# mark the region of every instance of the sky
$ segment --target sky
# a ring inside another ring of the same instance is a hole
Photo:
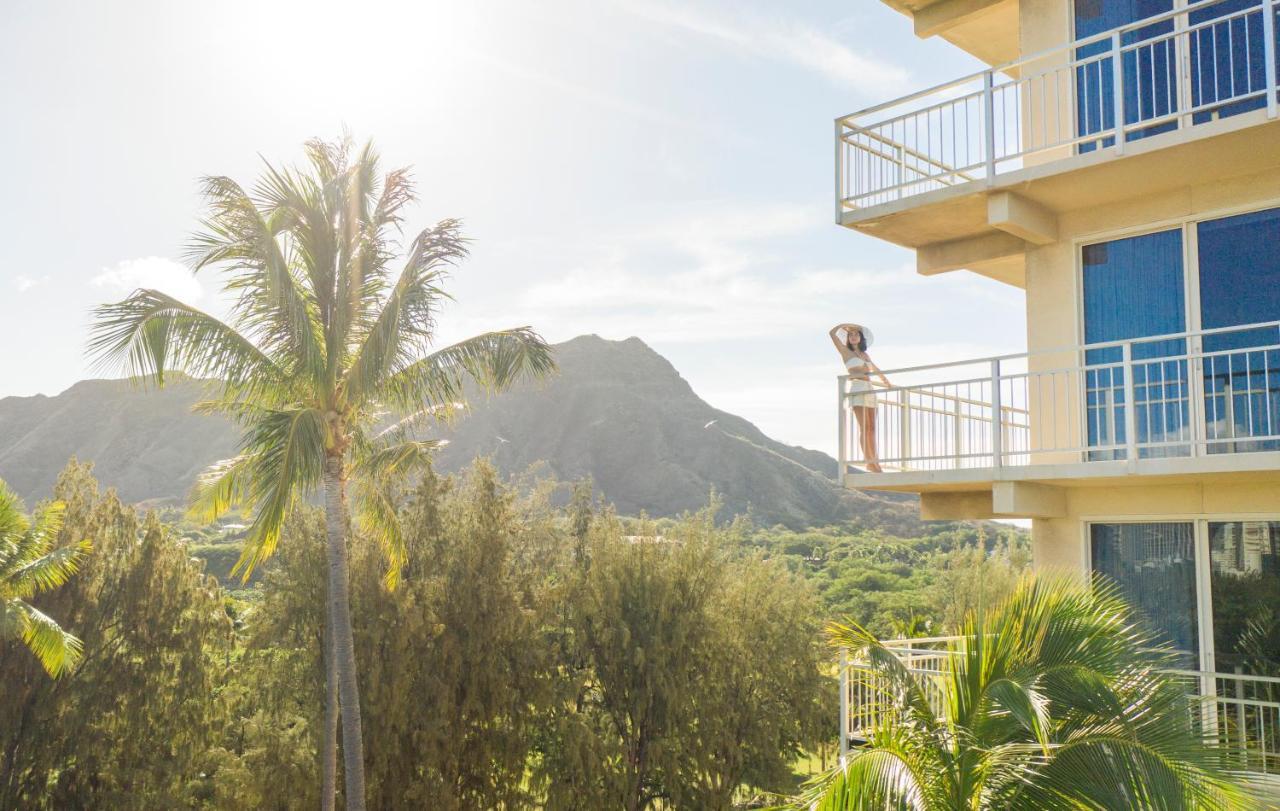
[[[334,3],[317,0],[72,2],[0,0],[0,153],[7,157],[0,198],[0,397],[55,393],[99,372],[84,357],[91,310],[140,286],[155,287],[218,313],[217,275],[192,276],[180,259],[201,214],[197,180],[216,173],[250,183],[264,164],[298,164],[303,142],[312,137],[374,139],[387,167],[412,166],[421,199],[408,214],[407,233],[448,217],[462,217],[473,250],[449,287],[457,300],[441,317],[442,343],[494,328],[530,324],[554,342],[590,332],[613,340],[637,335],[671,362],[710,405],[746,417],[777,440],[835,452],[835,378],[842,366],[825,333],[837,321],[865,322],[877,335],[871,354],[884,369],[1024,350],[1022,291],[964,272],[920,278],[911,252],[834,225],[833,118],[969,73],[977,61],[941,40],[915,40],[909,20],[874,0],[819,1],[583,0]]]

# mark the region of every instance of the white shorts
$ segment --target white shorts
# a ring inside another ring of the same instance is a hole
[[[846,396],[847,404],[851,407],[862,407],[871,408],[875,406],[875,397],[872,386],[868,380],[855,378],[850,378],[847,382]]]

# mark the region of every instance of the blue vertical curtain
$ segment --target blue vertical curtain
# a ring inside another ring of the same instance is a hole
[[[1176,49],[1170,40],[1125,52],[1122,61],[1123,120],[1127,125],[1177,112],[1176,76],[1178,71]],[[1115,126],[1113,61],[1109,56],[1090,60],[1076,69],[1077,134],[1082,136],[1108,130]],[[1082,39],[1173,10],[1173,0],[1074,0],[1075,37]],[[1121,44],[1128,45],[1145,41],[1173,31],[1172,20],[1141,27],[1123,35]],[[1076,48],[1077,59],[1086,59],[1107,53],[1112,47],[1110,41],[1104,40]],[[1126,139],[1138,139],[1176,128],[1175,120],[1126,133]],[[1114,144],[1114,138],[1108,137],[1080,144],[1079,151],[1086,152]]]
[[[1201,325],[1209,330],[1280,321],[1280,208],[1197,223]],[[1280,435],[1280,350],[1265,348],[1280,345],[1280,330],[1275,326],[1227,331],[1205,336],[1203,368],[1207,440],[1211,453],[1278,449],[1275,441],[1241,444],[1232,439]]]
[[[1265,95],[1260,95],[1233,102],[1229,100],[1261,91],[1265,88],[1265,63],[1261,0],[1194,0],[1189,18],[1191,26],[1212,21],[1249,8],[1257,8],[1257,12],[1206,26],[1194,32],[1190,38],[1191,103],[1194,107],[1211,104],[1211,108],[1193,115],[1194,123],[1201,123],[1215,117],[1226,117],[1265,106]]]
[[[1181,332],[1186,330],[1182,237],[1181,228],[1089,245],[1082,248],[1085,343],[1090,344],[1138,339]],[[1185,438],[1189,415],[1186,361],[1158,359],[1186,354],[1185,338],[1154,341],[1137,340],[1132,344],[1136,437],[1138,444],[1159,443],[1159,447],[1142,449],[1143,456],[1182,454],[1186,449],[1167,444]],[[1124,445],[1127,440],[1125,429],[1125,371],[1116,365],[1123,359],[1121,347],[1086,349],[1085,392],[1088,442],[1091,447]],[[1089,453],[1091,460],[1124,459],[1124,449],[1108,449]]]

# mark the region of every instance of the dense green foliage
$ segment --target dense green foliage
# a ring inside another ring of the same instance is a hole
[[[218,738],[224,712],[218,695],[233,640],[233,629],[219,585],[205,575],[157,519],[141,519],[112,494],[100,494],[87,466],[72,464],[60,477],[53,496],[66,507],[57,547],[72,548],[87,538],[93,539],[93,551],[63,587],[33,599],[41,610],[57,618],[83,641],[83,656],[76,669],[58,680],[49,679],[33,659],[0,642],[0,683],[5,687],[0,709],[0,808],[179,808],[190,804],[202,765]]]
[[[582,493],[567,510],[553,506],[548,488],[512,489],[483,463],[461,478],[427,477],[393,501],[407,534],[401,584],[388,591],[380,546],[354,531],[351,539],[353,622],[364,700],[368,801],[372,807],[587,809],[613,807],[725,808],[755,791],[793,791],[792,763],[830,737],[834,695],[818,633],[822,610],[813,588],[789,570],[786,560],[749,549],[745,524],[716,525],[712,510],[664,525],[620,519]],[[211,537],[167,526],[154,515],[140,517],[109,493],[99,493],[87,466],[71,465],[54,493],[67,507],[58,547],[93,536],[94,552],[61,590],[32,598],[84,640],[83,663],[60,680],[49,679],[23,648],[0,647],[2,778],[0,808],[314,808],[319,802],[325,680],[323,648],[327,571],[324,516],[304,508],[285,522],[279,555],[266,565],[250,599],[233,598],[189,551]]]
[[[1012,527],[942,522],[924,525],[925,533],[913,538],[897,537],[857,524],[793,531],[780,527],[749,531],[744,544],[786,561],[788,567],[813,583],[822,599],[825,617],[850,620],[882,636],[928,636],[955,628],[969,610],[981,605],[991,605],[1010,592],[1021,573],[1030,568],[1030,550],[1025,533]]]
[[[959,642],[949,647],[938,675],[925,680],[862,627],[836,624],[829,629],[832,644],[848,649],[863,668],[855,672],[864,688],[878,695],[880,711],[868,742],[796,804],[796,809],[831,811],[994,809],[1241,809],[1252,805],[1230,777],[1235,751],[1209,742],[1195,723],[1198,714],[1182,682],[1165,671],[1176,666],[1179,656],[1139,624],[1116,590],[1072,580],[1026,578],[1000,605],[968,614]]]

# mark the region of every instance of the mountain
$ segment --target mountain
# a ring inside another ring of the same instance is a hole
[[[210,463],[236,454],[237,438],[232,427],[224,418],[191,414],[191,406],[204,397],[201,383],[180,379],[156,391],[118,380],[90,380],[77,383],[57,396],[11,397],[0,399],[0,476],[30,504],[49,495],[58,474],[72,455],[95,463],[95,474],[104,485],[115,487],[123,500],[133,502],[183,499],[200,471]]]
[[[745,419],[713,408],[701,399],[667,360],[635,337],[619,342],[585,335],[555,346],[559,373],[546,381],[523,384],[488,400],[477,399],[470,414],[439,434],[450,441],[436,461],[445,472],[462,468],[478,455],[488,455],[506,473],[519,473],[538,463],[562,481],[591,476],[598,490],[624,514],[671,515],[703,506],[714,488],[730,515],[750,510],[759,523],[804,526],[861,517],[874,523],[909,521],[904,505],[842,490],[832,482],[837,463],[826,454],[773,441]],[[47,494],[70,455],[94,461],[96,475],[128,501],[171,501],[181,499],[205,464],[235,454],[236,438],[231,426],[219,418],[192,414],[189,407],[201,397],[201,384],[186,380],[157,391],[145,391],[121,381],[83,381],[57,396],[0,398],[0,475],[31,503]]]

